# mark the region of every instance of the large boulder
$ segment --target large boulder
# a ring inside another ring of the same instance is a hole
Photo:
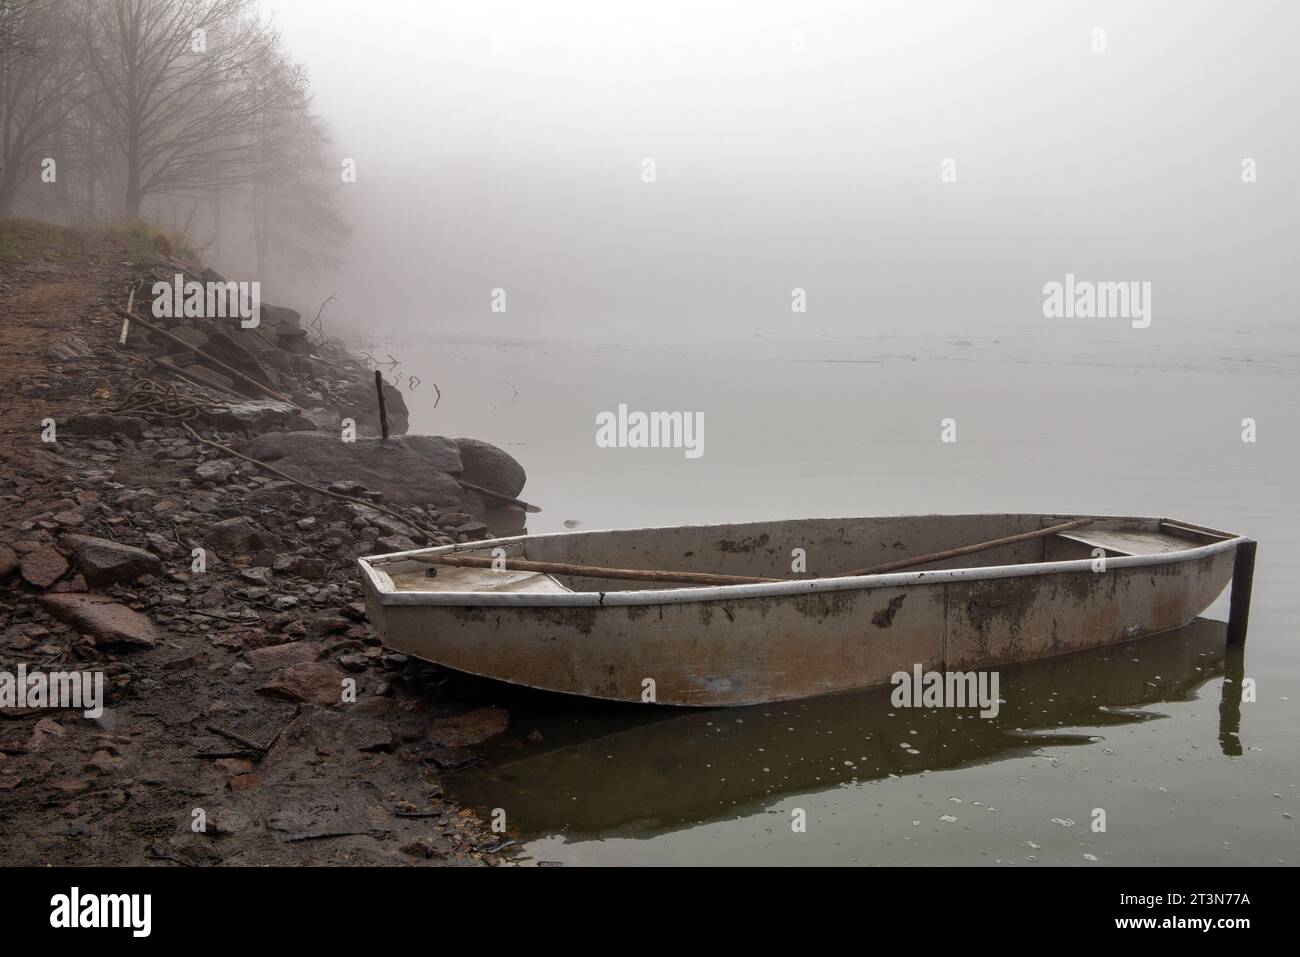
[[[506,452],[486,442],[469,438],[457,438],[455,441],[459,450],[463,468],[461,478],[465,481],[489,490],[513,497],[518,497],[526,482],[526,474],[521,465]]]
[[[257,437],[241,450],[247,455],[270,464],[297,478],[320,485],[343,481],[354,482],[371,491],[381,492],[385,502],[423,505],[459,509],[476,506],[477,498],[466,493],[457,481],[463,471],[459,445],[451,439],[435,436],[395,436],[385,440],[361,437],[352,442],[342,442],[338,431],[271,433]]]

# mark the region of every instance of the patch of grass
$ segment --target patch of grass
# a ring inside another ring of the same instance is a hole
[[[0,260],[27,259],[55,260],[64,258],[80,246],[74,231],[69,228],[28,219],[0,219]]]
[[[182,236],[167,232],[141,219],[100,226],[62,226],[29,219],[0,219],[0,260],[28,260],[61,261],[97,252],[137,261],[151,255],[177,256],[193,261],[199,258],[190,243]]]

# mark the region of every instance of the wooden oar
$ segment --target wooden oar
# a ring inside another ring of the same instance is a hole
[[[501,563],[505,564],[505,570],[537,572],[582,577],[615,579],[712,586],[771,583],[781,581],[777,579],[676,571],[625,569],[556,562],[536,561],[507,557],[499,559],[451,554],[443,555],[412,555],[402,559],[458,567],[483,568],[501,568]]]
[[[409,560],[428,564],[475,568],[525,571],[581,577],[712,586],[777,583],[792,580],[694,572],[613,568],[569,563],[538,561],[508,557],[498,559],[449,553],[444,555],[412,555],[383,562]],[[878,574],[974,553],[996,547],[1044,537],[1077,528],[1090,523],[1092,519],[1077,519],[1041,529],[849,572],[837,577],[854,577]]]
[[[1032,531],[921,556],[901,560],[844,573],[842,577],[854,577],[879,574],[908,568],[936,561],[958,557],[1005,545],[1013,544],[1064,532],[1090,523],[1092,519],[1082,518]]]

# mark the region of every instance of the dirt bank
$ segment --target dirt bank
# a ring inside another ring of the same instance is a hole
[[[507,726],[508,714],[492,707],[493,688],[385,651],[367,627],[352,559],[399,543],[463,540],[486,533],[475,515],[429,504],[391,504],[360,483],[338,483],[335,490],[360,502],[308,490],[195,440],[195,434],[235,445],[262,430],[319,428],[320,414],[373,386],[368,369],[340,351],[292,331],[259,357],[271,384],[297,383],[296,408],[263,421],[214,424],[220,407],[238,404],[234,382],[184,354],[167,360],[210,380],[211,389],[163,373],[159,340],[134,329],[120,346],[121,308],[146,268],[171,267],[172,250],[137,229],[66,233],[0,222],[0,668],[0,677],[29,670],[103,672],[107,699],[103,714],[11,702],[0,708],[0,844],[6,864],[492,864],[506,839],[443,797],[444,777],[475,760],[475,747]],[[122,412],[145,380],[178,385],[173,398]]]

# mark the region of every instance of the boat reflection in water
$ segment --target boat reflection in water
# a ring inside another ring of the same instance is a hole
[[[1220,746],[1226,754],[1239,754],[1241,649],[1225,648],[1225,624],[1201,618],[1180,629],[1134,642],[1000,669],[1001,709],[995,718],[979,718],[977,709],[895,708],[888,687],[773,705],[700,711],[615,705],[525,691],[513,692],[511,730],[479,767],[452,776],[445,782],[457,800],[478,809],[507,808],[512,837],[527,839],[560,834],[571,840],[600,837],[649,837],[688,825],[758,811],[784,796],[884,778],[993,762],[1043,749],[1091,743],[1096,737],[1086,730],[1160,719],[1159,703],[1191,700],[1204,683],[1227,674],[1220,710]],[[543,744],[527,743],[525,735],[540,730]]]

